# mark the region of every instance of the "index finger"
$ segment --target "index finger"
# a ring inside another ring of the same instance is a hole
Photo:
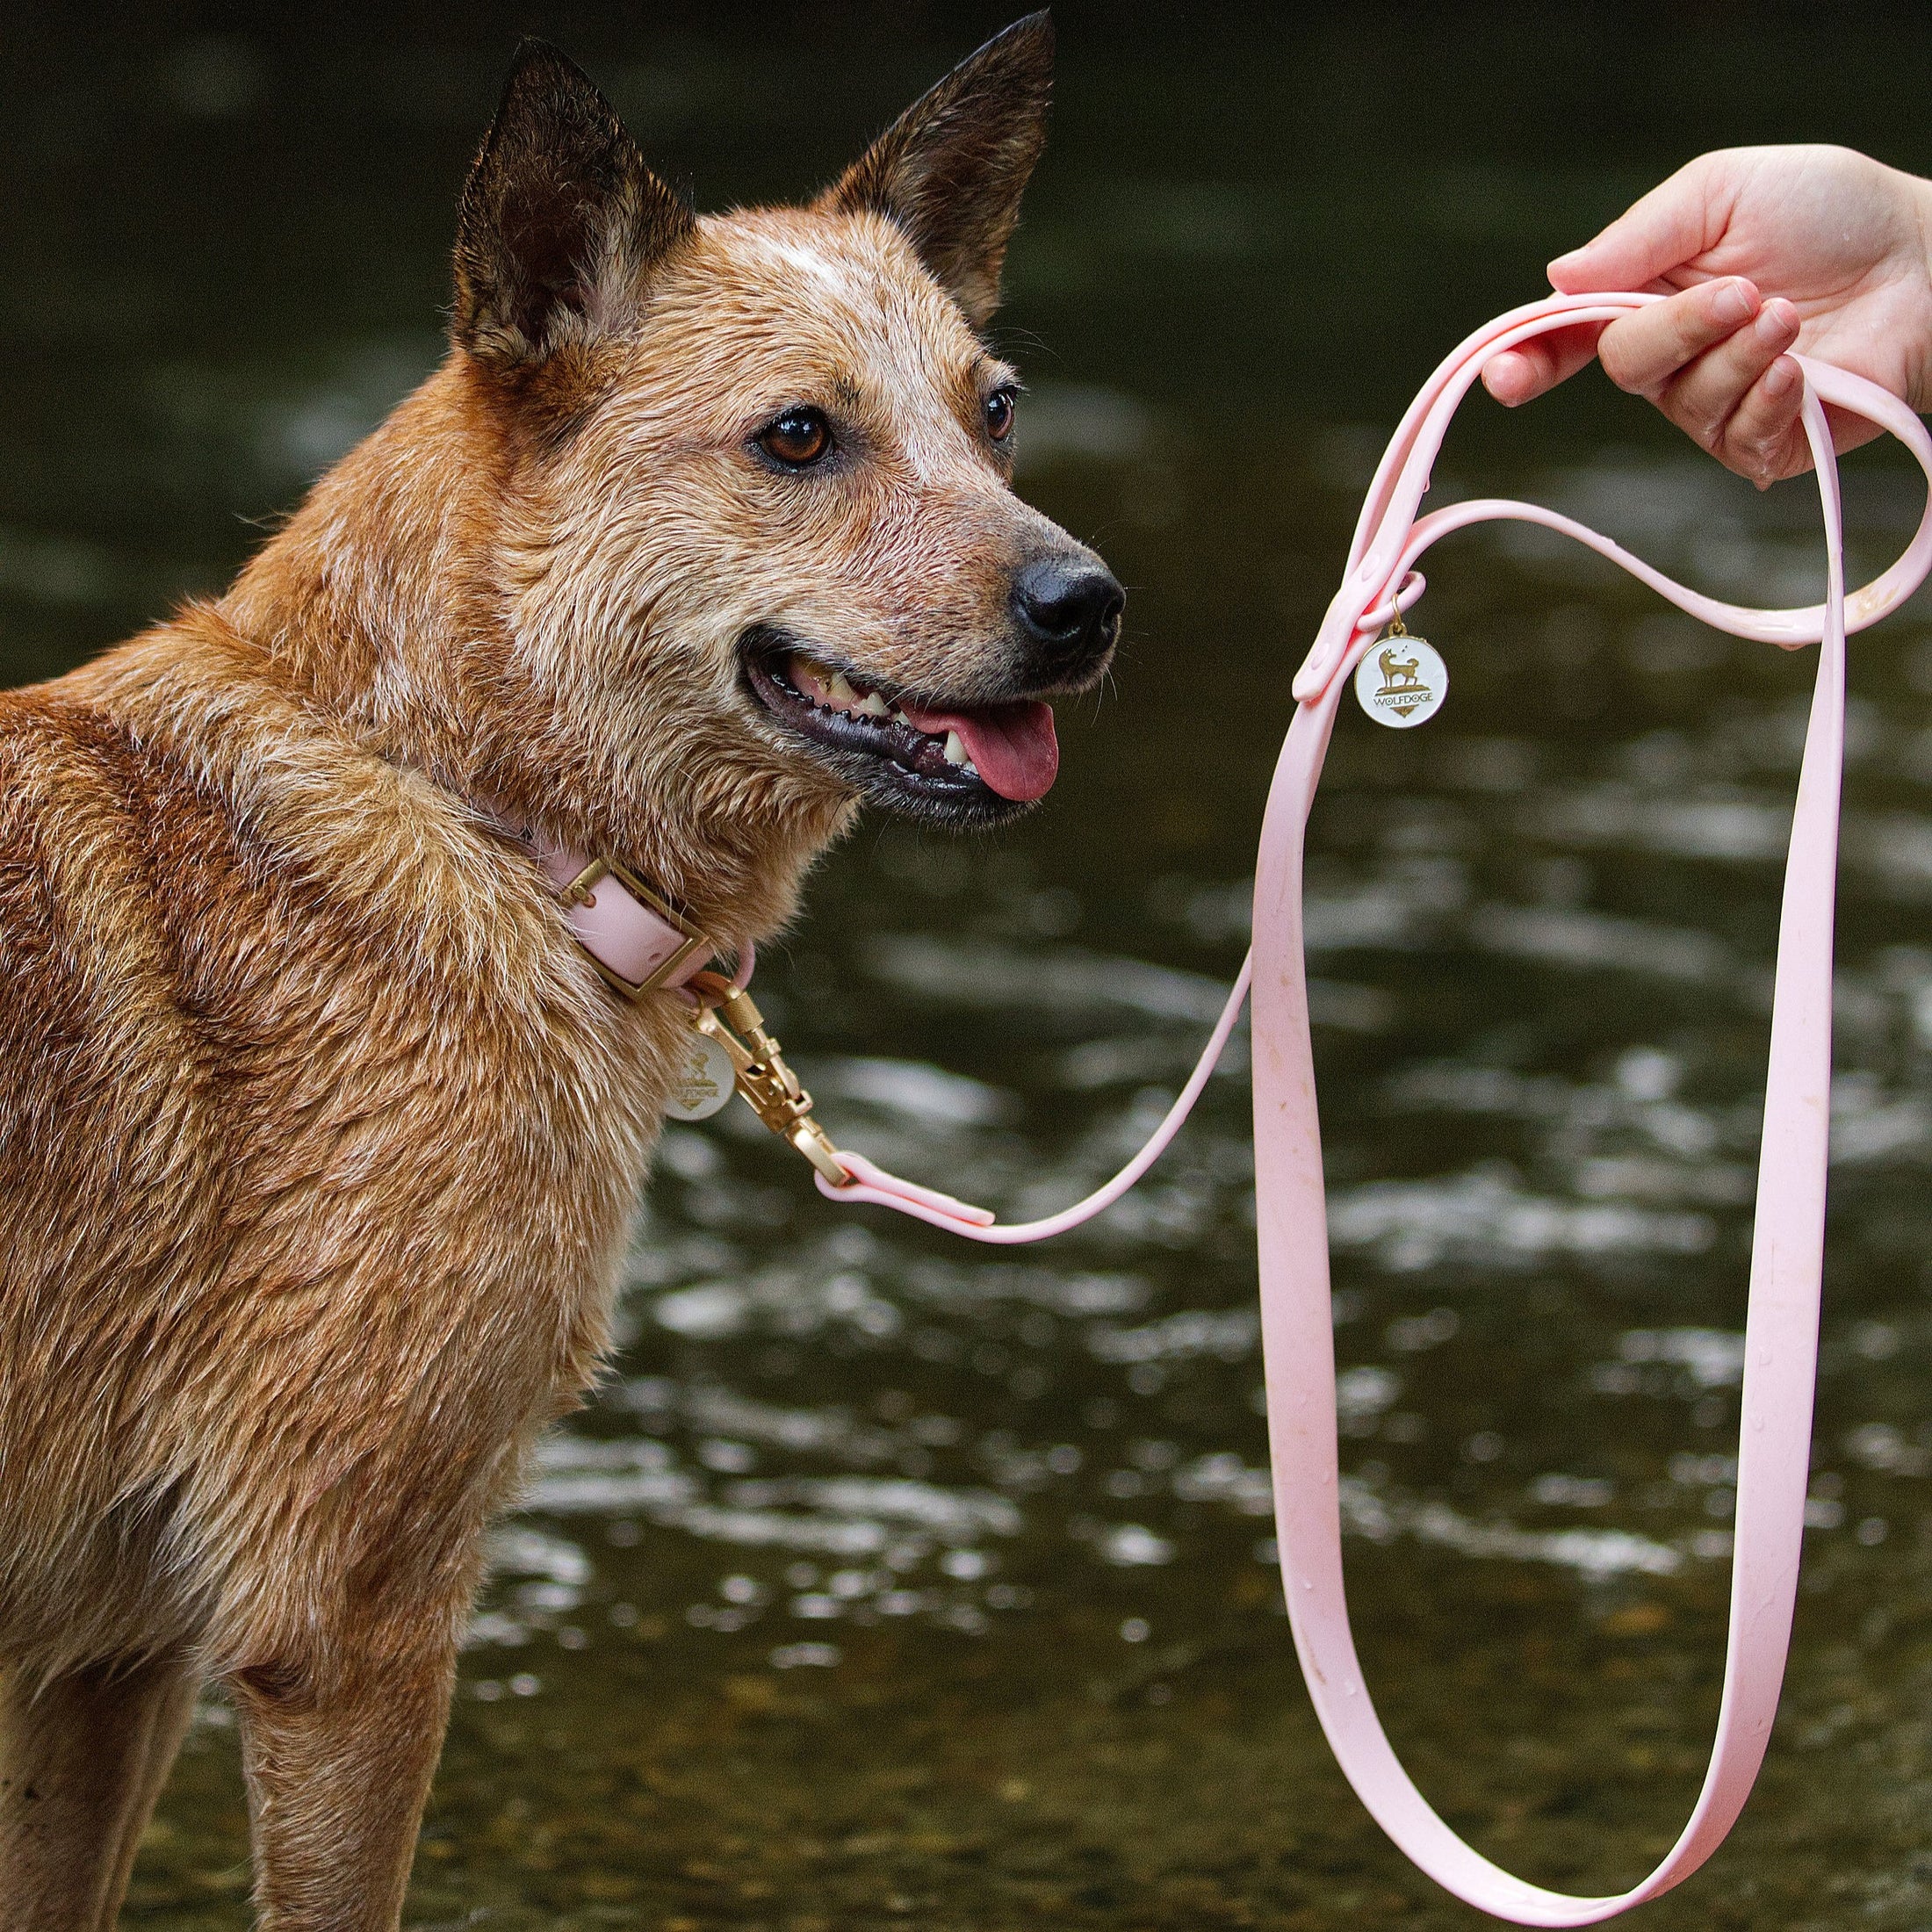
[[[1706,155],[1691,162],[1646,194],[1586,244],[1551,261],[1547,270],[1553,287],[1563,293],[1646,289],[1669,271],[1705,252],[1720,238],[1724,224],[1713,194],[1713,157]]]

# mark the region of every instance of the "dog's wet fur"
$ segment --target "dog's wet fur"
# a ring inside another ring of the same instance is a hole
[[[638,867],[725,945],[771,936],[794,914],[804,874],[867,799],[954,825],[989,824],[1021,808],[893,720],[799,713],[801,661],[916,706],[1006,705],[1092,685],[1113,647],[1120,595],[1096,558],[1011,494],[1005,425],[1014,378],[983,339],[1048,105],[1052,37],[1042,15],[1000,34],[910,110],[831,188],[806,205],[698,217],[656,179],[593,83],[554,50],[527,44],[462,197],[451,350],[442,368],[324,479],[231,588],[54,682],[0,695],[0,1921],[15,1932],[106,1932],[199,1686],[225,1683],[240,1715],[262,1924],[342,1932],[395,1927],[491,1516],[513,1500],[533,1438],[590,1386],[609,1348],[615,1279],[685,1024],[674,995],[620,999],[568,935],[556,890],[501,826],[521,822]],[[1037,566],[1093,590],[1081,624],[1042,631],[1016,616],[1015,581]]]

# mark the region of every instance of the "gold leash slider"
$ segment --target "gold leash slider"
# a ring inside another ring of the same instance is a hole
[[[690,1023],[721,1046],[732,1062],[737,1090],[768,1129],[790,1144],[833,1185],[845,1186],[852,1180],[831,1141],[811,1115],[813,1101],[783,1058],[779,1042],[766,1030],[761,1011],[749,994],[713,971],[696,974],[688,984],[701,1003]]]

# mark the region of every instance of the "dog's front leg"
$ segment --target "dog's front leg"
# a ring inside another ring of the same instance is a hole
[[[191,1713],[198,1676],[180,1661],[151,1659],[85,1667],[46,1681],[17,1668],[0,1670],[0,1921],[11,1932],[112,1932],[141,1835]]]
[[[398,1925],[421,1820],[447,1723],[455,1667],[446,1617],[402,1643],[386,1643],[363,1631],[347,1633],[353,1649],[335,1650],[324,1665],[308,1659],[256,1666],[240,1672],[234,1681],[252,1820],[256,1897],[262,1932],[393,1932]]]

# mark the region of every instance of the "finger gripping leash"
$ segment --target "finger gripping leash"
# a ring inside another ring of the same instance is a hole
[[[1365,501],[1344,578],[1292,688],[1299,703],[1275,772],[1260,841],[1251,952],[1198,1067],[1154,1136],[1122,1172],[1085,1201],[1047,1219],[1017,1226],[893,1176],[849,1151],[815,1160],[819,1188],[834,1200],[883,1204],[981,1243],[1027,1243],[1079,1224],[1119,1198],[1167,1145],[1207,1082],[1236,1022],[1251,970],[1259,1281],[1273,1485],[1284,1593],[1312,1700],[1343,1769],[1369,1811],[1417,1864],[1457,1896],[1497,1916],[1527,1925],[1561,1927],[1598,1922],[1672,1888],[1712,1855],[1742,1808],[1765,1750],[1782,1683],[1802,1539],[1823,1247],[1830,1063],[1832,933],[1843,723],[1845,634],[1885,616],[1917,588],[1932,565],[1932,502],[1903,556],[1871,584],[1848,596],[1844,585],[1840,494],[1826,403],[1876,422],[1908,448],[1932,484],[1932,439],[1906,405],[1867,380],[1803,357],[1803,420],[1815,465],[1826,544],[1827,592],[1821,606],[1757,611],[1691,592],[1580,523],[1528,502],[1484,498],[1417,517],[1431,468],[1455,410],[1490,357],[1554,328],[1617,319],[1662,297],[1627,293],[1558,297],[1510,312],[1469,336],[1437,370],[1396,429]],[[1421,594],[1416,562],[1441,535],[1502,518],[1532,523],[1575,537],[1714,628],[1788,648],[1821,644],[1791,839],[1783,898],[1749,1288],[1726,1675],[1712,1760],[1692,1816],[1663,1862],[1626,1892],[1574,1897],[1518,1880],[1466,1844],[1430,1806],[1393,1754],[1364,1683],[1347,1619],[1340,1539],[1335,1379],[1323,1181],[1303,959],[1304,833],[1342,689],[1383,624]]]

